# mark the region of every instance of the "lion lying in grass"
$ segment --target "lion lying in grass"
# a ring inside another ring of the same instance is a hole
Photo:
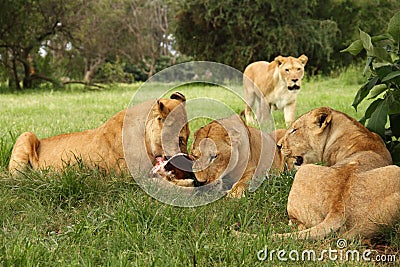
[[[198,182],[204,184],[209,184],[221,178],[228,177],[228,179],[235,181],[232,188],[229,192],[229,196],[234,197],[241,197],[246,187],[252,178],[258,176],[265,176],[270,167],[280,170],[284,167],[281,155],[277,148],[274,138],[252,127],[248,127],[239,116],[234,115],[230,117],[214,121],[201,128],[195,132],[190,156],[194,160],[193,171]]]
[[[391,156],[380,137],[371,132],[358,122],[343,113],[326,107],[322,107],[311,111],[303,115],[293,123],[279,143],[282,152],[287,158],[292,158],[298,167],[288,199],[287,210],[291,222],[298,224],[301,230],[297,232],[275,235],[275,237],[291,237],[316,239],[324,237],[332,232],[338,232],[341,236],[349,238],[358,236],[366,238],[378,235],[383,227],[392,226],[400,216],[400,167],[392,165]],[[327,166],[316,165],[312,163],[323,163]]]
[[[158,157],[164,156],[163,145],[169,144],[162,144],[162,133],[164,129],[164,122],[168,117],[169,125],[175,124],[182,127],[177,130],[164,132],[173,132],[177,134],[164,139],[171,145],[179,148],[181,152],[187,153],[187,141],[189,134],[186,111],[184,103],[186,99],[181,93],[173,93],[169,99],[150,100],[119,112],[98,128],[81,132],[69,133],[39,140],[32,132],[25,132],[17,139],[12,151],[9,167],[9,171],[14,175],[25,168],[30,167],[34,169],[40,169],[51,168],[58,171],[69,165],[74,165],[78,160],[89,166],[97,167],[107,171],[114,170],[126,170],[128,166],[132,170],[146,170],[152,168],[152,163]],[[173,116],[168,116],[173,113]]]

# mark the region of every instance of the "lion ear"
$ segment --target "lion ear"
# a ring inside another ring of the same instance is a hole
[[[284,57],[282,56],[279,56],[275,57],[274,61],[279,65],[279,66],[284,63]]]
[[[331,109],[327,107],[321,107],[323,108],[316,109],[314,112],[315,121],[314,122],[317,126],[318,127],[317,134],[322,133],[325,129],[331,122],[332,118],[332,109]]]
[[[170,97],[170,99],[174,99],[178,100],[182,102],[185,102],[186,101],[186,97],[181,93],[180,92],[177,92],[173,93]]]
[[[308,61],[308,57],[307,56],[303,54],[304,55],[302,55],[298,58],[303,65],[307,65],[306,64]]]
[[[163,99],[159,99],[158,101],[157,99],[157,103],[158,111],[163,119],[165,119],[168,115],[170,113],[170,109],[163,103]]]

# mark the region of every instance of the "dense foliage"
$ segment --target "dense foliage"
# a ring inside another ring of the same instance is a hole
[[[252,61],[261,60],[271,60],[279,54],[299,56],[304,53],[309,56],[308,71],[314,73],[321,71],[326,73],[336,67],[345,65],[350,63],[351,57],[338,53],[342,47],[349,44],[354,35],[354,31],[349,31],[349,28],[353,29],[353,25],[359,25],[368,30],[384,24],[399,7],[396,1],[389,0],[377,1],[318,1],[314,0],[298,1],[284,1],[280,0],[262,1],[233,1],[187,0],[181,1],[176,16],[176,27],[175,34],[179,51],[201,60],[212,60],[231,65],[241,70]],[[370,15],[370,9],[379,10],[379,19]]]
[[[353,105],[356,109],[361,102],[369,95],[369,99],[374,99],[367,109],[364,116],[360,121],[366,125],[366,127],[380,135],[384,138],[396,164],[400,164],[400,71],[400,11],[393,16],[393,18],[389,21],[386,34],[371,37],[368,33],[360,30],[360,38],[343,51],[348,52],[354,55],[358,55],[364,49],[367,54],[367,59],[364,76],[369,69],[369,76],[367,82],[360,88],[355,97]],[[389,128],[386,127],[389,118]]]
[[[35,82],[49,81],[56,85],[65,82],[79,81],[89,85],[98,71],[102,70],[100,81],[129,80],[129,75],[125,74],[124,67],[134,63],[147,78],[155,72],[157,63],[161,57],[169,56],[172,64],[174,59],[169,50],[169,8],[164,0],[147,1],[143,0],[90,0],[86,1],[74,0],[69,1],[49,0],[37,1],[13,0],[6,0],[0,2],[0,67],[1,81],[8,82],[9,86],[18,89],[36,87]],[[114,76],[122,68],[121,77]]]
[[[90,84],[94,82],[129,82],[135,80],[145,80],[158,71],[171,65],[192,59],[214,61],[227,64],[241,70],[252,61],[261,60],[271,60],[279,54],[299,56],[304,53],[310,58],[306,69],[310,73],[330,74],[330,71],[353,63],[351,55],[338,52],[344,47],[350,44],[356,33],[355,25],[372,35],[383,26],[400,7],[396,0],[366,0],[362,1],[340,0],[307,0],[303,1],[283,0],[249,0],[239,1],[181,0],[177,1],[165,0],[90,0],[86,1],[34,0],[5,0],[0,2],[0,82],[1,88],[7,87],[19,89],[39,86],[43,81],[59,85],[75,81]]]

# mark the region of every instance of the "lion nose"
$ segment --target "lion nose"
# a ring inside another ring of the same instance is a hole
[[[299,79],[292,79],[292,82],[296,83],[298,80]]]
[[[279,143],[278,142],[277,147],[279,150],[282,149],[282,145],[283,144]]]

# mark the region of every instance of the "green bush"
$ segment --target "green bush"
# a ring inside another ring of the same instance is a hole
[[[367,82],[360,88],[355,97],[352,105],[356,109],[361,102],[368,97],[374,100],[367,109],[364,116],[361,121],[368,129],[379,134],[386,142],[388,148],[392,155],[394,163],[400,165],[400,81],[400,11],[392,17],[388,24],[387,32],[385,34],[372,37],[364,31],[360,30],[360,39],[356,40],[348,47],[341,52],[350,52],[353,55],[358,55],[361,51],[365,50],[367,54],[367,60],[364,72],[364,76],[369,71],[369,76]]]
[[[130,73],[123,72],[126,64],[123,62],[118,58],[114,61],[108,61],[102,65],[96,73],[95,77],[95,81],[96,80],[103,83],[113,83],[117,82],[126,83],[130,83],[134,82],[134,76]]]

